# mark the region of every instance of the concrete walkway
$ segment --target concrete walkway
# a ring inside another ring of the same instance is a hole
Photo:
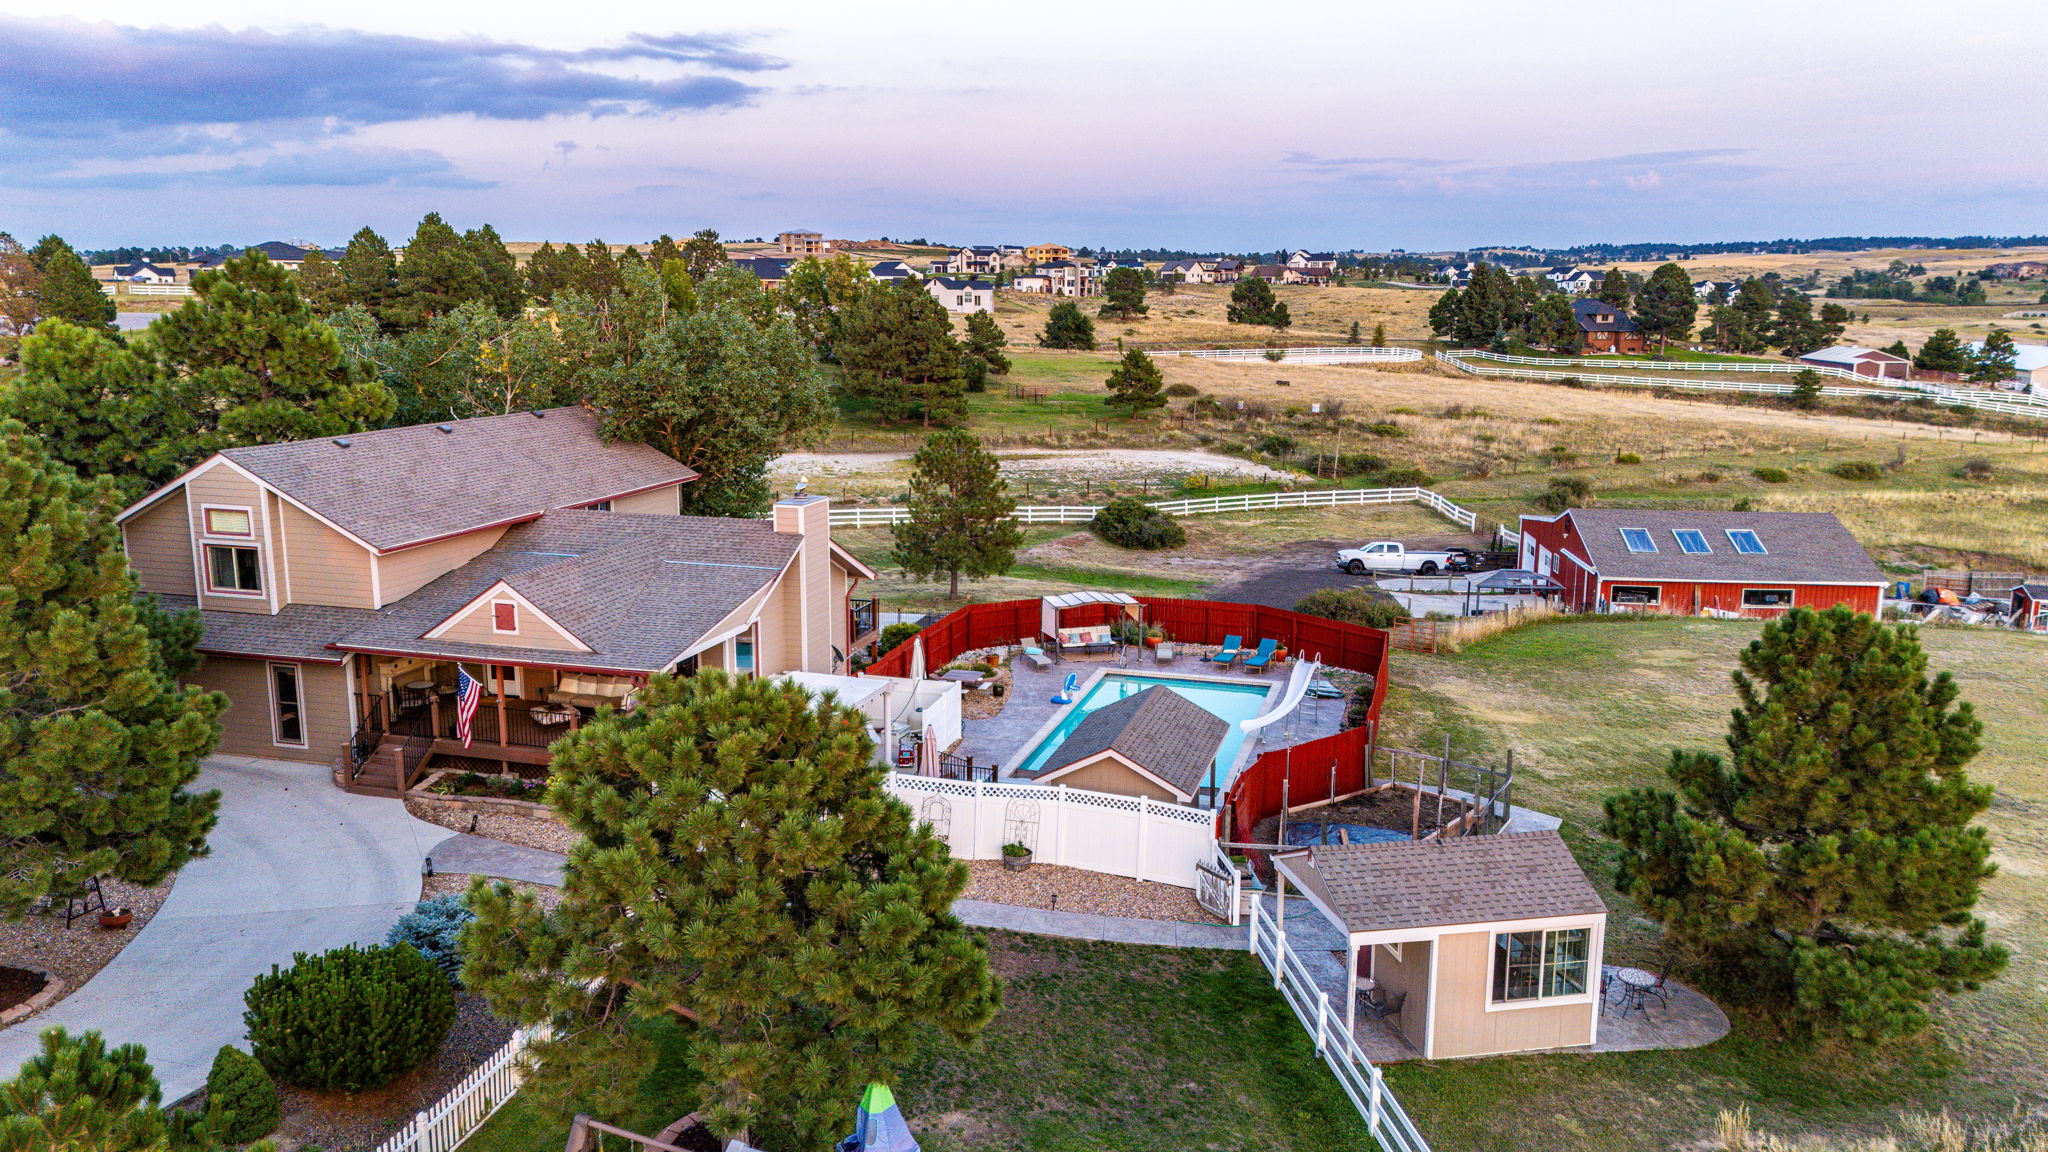
[[[145,1045],[168,1102],[200,1089],[219,1047],[244,1042],[243,994],[254,978],[276,965],[290,965],[294,951],[318,952],[352,943],[381,943],[391,924],[419,899],[422,860],[449,830],[411,817],[398,801],[350,795],[332,786],[327,766],[236,756],[210,757],[196,787],[222,791],[221,819],[209,838],[211,854],[184,867],[161,910],[105,969],[53,1009],[0,1032],[0,1078],[8,1076],[37,1050],[37,1033],[51,1026],[102,1031],[110,1044],[133,1042]]]
[[[562,885],[566,857],[560,854],[466,833],[457,833],[431,847],[431,858],[435,871],[441,874],[474,874],[555,886]]]

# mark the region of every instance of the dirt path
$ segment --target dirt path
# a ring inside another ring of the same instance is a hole
[[[1005,472],[1021,474],[1061,474],[1073,471],[1076,461],[1086,461],[1086,470],[1092,475],[1140,476],[1176,472],[1202,472],[1262,479],[1283,479],[1296,474],[1235,457],[1196,450],[1147,449],[1120,449],[1110,453],[1099,449],[1027,449],[996,452]],[[787,475],[814,473],[830,475],[885,470],[910,458],[911,452],[823,453],[806,452],[788,453],[770,463],[770,474]]]

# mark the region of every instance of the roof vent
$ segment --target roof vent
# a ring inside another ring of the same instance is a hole
[[[537,419],[544,419],[546,414],[542,411],[537,409],[532,411],[532,415]]]
[[[437,424],[437,430],[444,434],[451,434],[454,430],[453,424],[447,423]]]
[[[350,438],[345,437],[336,437],[333,442],[336,445],[343,448],[348,448],[351,444]]]

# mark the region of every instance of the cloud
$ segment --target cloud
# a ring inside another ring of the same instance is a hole
[[[460,172],[447,158],[432,150],[412,149],[333,147],[306,152],[272,154],[259,161],[209,168],[183,168],[161,171],[128,170],[75,176],[51,175],[40,181],[41,187],[84,189],[154,189],[176,187],[245,187],[276,188],[317,186],[360,188],[375,186],[474,190],[495,187],[495,182],[475,179]]]
[[[570,50],[478,39],[439,40],[319,26],[288,31],[145,28],[68,19],[34,20],[0,17],[0,104],[8,130],[18,137],[93,136],[116,130],[303,120],[357,126],[457,115],[516,121],[571,115],[658,114],[716,109],[749,104],[763,89],[720,72],[760,73],[788,66],[777,58],[743,50],[740,36],[632,34],[622,45]]]
[[[1353,185],[1378,185],[1400,193],[1451,195],[1516,195],[1600,192],[1655,196],[1690,186],[1741,183],[1775,172],[1774,167],[1735,161],[1749,152],[1746,148],[1708,148],[1625,154],[1581,159],[1506,164],[1419,157],[1324,157],[1305,152],[1287,152],[1280,163]]]

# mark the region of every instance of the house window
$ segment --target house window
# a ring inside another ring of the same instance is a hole
[[[204,509],[205,534],[209,536],[253,537],[251,512],[247,509],[237,508],[209,508]]]
[[[1658,549],[1651,532],[1642,528],[1621,528],[1619,530],[1628,551],[1632,553],[1656,553]]]
[[[612,504],[611,500],[607,499],[583,506],[584,510],[608,512],[612,510]]]
[[[1712,550],[1704,533],[1695,529],[1679,529],[1672,532],[1682,552],[1691,555],[1699,555],[1710,554]]]
[[[1617,605],[1656,605],[1660,603],[1662,589],[1658,586],[1625,586],[1617,585],[1612,588],[1610,602]]]
[[[1794,598],[1793,589],[1761,589],[1749,588],[1742,591],[1742,603],[1744,607],[1773,608],[1788,608],[1792,606]]]
[[[260,595],[262,591],[260,554],[258,548],[226,545],[207,545],[208,585],[211,592],[235,595]]]
[[[305,747],[307,743],[302,707],[300,669],[296,664],[269,664],[274,744],[284,746]]]
[[[499,601],[491,603],[493,633],[508,634],[519,632],[518,608],[515,603],[507,601]]]
[[[1581,995],[1586,994],[1590,944],[1590,928],[1504,933],[1496,934],[1492,994],[1493,1003],[1503,1003]]]
[[[1730,529],[1725,531],[1736,552],[1747,555],[1762,555],[1767,553],[1756,533],[1749,529]]]
[[[734,646],[734,663],[736,671],[751,673],[754,669],[754,659],[753,642],[751,638],[736,639]]]

